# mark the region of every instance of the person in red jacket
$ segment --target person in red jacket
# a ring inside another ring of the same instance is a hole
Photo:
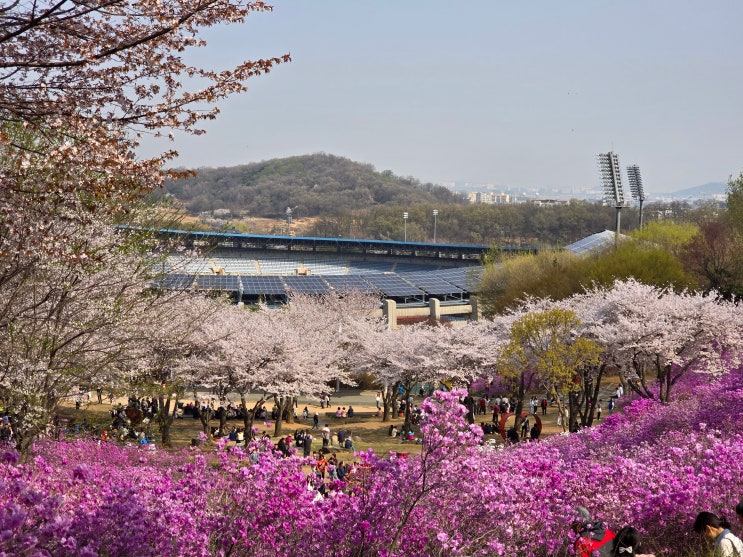
[[[606,527],[603,522],[592,519],[588,510],[585,507],[579,506],[576,509],[576,517],[573,523],[573,528],[578,535],[575,545],[575,551],[577,556],[582,557],[591,557],[597,553],[602,557],[610,557],[612,554],[613,545],[612,541],[615,537],[615,533]]]

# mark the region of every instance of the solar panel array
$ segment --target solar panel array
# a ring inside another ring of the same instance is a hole
[[[333,289],[337,291],[346,292],[355,291],[368,293],[377,292],[377,288],[373,286],[360,275],[333,275],[329,276],[324,276],[323,279]]]
[[[460,296],[465,292],[456,286],[440,277],[434,272],[427,272],[402,273],[398,276],[413,284],[427,293],[432,296],[449,296],[458,295]]]
[[[283,280],[287,287],[293,292],[309,294],[320,294],[327,293],[330,289],[329,285],[318,276],[283,276]]]
[[[459,268],[448,269],[436,272],[436,276],[450,283],[466,292],[472,292],[477,290],[483,269],[482,267],[465,267]]]
[[[243,293],[247,295],[282,295],[286,293],[286,289],[280,277],[276,276],[241,276],[240,278],[243,288]]]
[[[168,274],[154,283],[158,288],[179,289],[192,288],[200,290],[217,290],[235,292],[241,292],[247,296],[284,296],[291,292],[310,294],[322,294],[331,291],[346,291],[377,292],[386,297],[423,302],[428,297],[438,297],[444,299],[463,299],[470,292],[476,291],[478,282],[482,272],[481,267],[447,269],[435,271],[421,271],[397,274],[391,273],[370,273],[362,275],[288,275],[284,276],[272,275],[252,275]]]
[[[371,274],[364,277],[369,283],[377,288],[381,292],[390,297],[403,297],[424,296],[425,294],[422,290],[414,286],[397,275],[385,274]]]
[[[159,277],[155,282],[157,287],[172,290],[178,290],[190,288],[192,286],[195,276],[188,274],[169,274]]]
[[[198,275],[194,283],[194,288],[201,290],[213,290],[238,291],[239,287],[239,277],[234,275]]]

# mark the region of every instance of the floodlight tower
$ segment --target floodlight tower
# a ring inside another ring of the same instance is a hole
[[[645,195],[640,169],[638,165],[632,165],[627,167],[627,176],[631,194],[633,198],[639,202],[639,225],[641,231],[643,227],[643,203],[645,199]]]
[[[602,153],[597,155],[599,170],[602,180],[604,192],[604,199],[606,203],[611,204],[616,208],[616,221],[615,244],[618,244],[620,231],[621,215],[621,210],[624,205],[624,194],[619,163],[617,154],[612,152]]]

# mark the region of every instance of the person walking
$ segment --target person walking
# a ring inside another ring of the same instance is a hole
[[[305,434],[302,440],[303,455],[305,458],[309,457],[311,453],[312,441],[312,437],[309,432],[305,432]]]
[[[322,447],[324,448],[329,448],[331,433],[329,428],[326,423],[322,429],[321,431],[322,443]]]

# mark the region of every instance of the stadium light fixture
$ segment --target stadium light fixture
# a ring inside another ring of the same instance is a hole
[[[643,203],[646,197],[645,194],[640,169],[638,165],[632,165],[627,167],[627,176],[631,194],[633,198],[639,202],[639,225],[641,231],[643,227]]]
[[[404,228],[404,242],[407,242],[407,226],[408,212],[403,212]]]
[[[602,153],[597,155],[599,171],[601,176],[604,193],[604,199],[607,204],[612,204],[616,209],[616,221],[615,244],[617,244],[619,239],[621,218],[621,209],[624,205],[624,192],[621,177],[621,171],[617,154],[612,152]]]
[[[434,226],[433,233],[433,243],[436,243],[436,239],[437,219],[438,211],[437,209],[433,209]]]

